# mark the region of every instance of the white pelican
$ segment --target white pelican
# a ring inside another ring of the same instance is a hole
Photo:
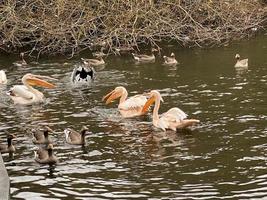
[[[0,70],[0,84],[6,84],[7,82],[7,78],[5,72],[6,71]]]
[[[153,90],[149,93],[148,93],[150,97],[147,101],[143,108],[143,110],[147,110],[151,104],[155,102],[155,106],[153,110],[153,125],[156,127],[160,128],[164,131],[166,131],[166,129],[170,129],[176,131],[176,129],[185,128],[193,125],[200,122],[198,121],[200,120],[192,119],[185,119],[187,118],[187,114],[186,114],[180,109],[176,107],[170,109],[166,112],[160,115],[160,117],[158,113],[160,105],[160,101],[164,102],[160,94],[157,90]]]
[[[174,66],[178,64],[177,60],[175,58],[175,54],[173,53],[171,53],[170,57],[164,56],[163,55],[164,60],[164,64],[167,65]]]
[[[139,116],[143,115],[147,113],[149,106],[147,109],[143,109],[143,107],[145,104],[147,100],[147,97],[143,95],[136,95],[131,97],[127,99],[128,93],[126,89],[124,87],[120,86],[118,87],[117,87],[112,91],[106,95],[102,98],[102,100],[107,102],[105,103],[108,104],[112,102],[114,100],[120,97],[118,108],[121,114],[124,118]]]
[[[240,60],[240,55],[238,54],[236,54],[235,57],[237,61],[235,65],[235,68],[241,68],[245,69],[248,68],[248,59],[244,59]]]
[[[88,83],[95,79],[95,71],[93,67],[88,67],[90,66],[81,65],[83,66],[76,66],[73,71],[71,77],[71,82],[75,84],[78,83]]]
[[[44,96],[41,92],[31,87],[36,85],[48,88],[52,88],[56,87],[52,84],[41,79],[41,78],[45,78],[53,80],[57,80],[55,79],[47,76],[43,76],[30,74],[28,73],[22,77],[22,81],[23,85],[16,85],[11,88],[11,89],[8,93],[14,102],[14,104],[21,104],[26,105],[41,102],[45,101],[44,100]]]

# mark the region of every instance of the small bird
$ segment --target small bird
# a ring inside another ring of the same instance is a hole
[[[98,57],[96,58],[98,59],[87,59],[81,58],[81,59],[85,65],[88,65],[94,67],[105,65],[105,61],[103,60],[102,56]]]
[[[240,55],[238,54],[236,54],[235,57],[237,61],[235,65],[235,68],[248,68],[248,59],[244,59],[240,60]]]
[[[20,56],[21,60],[19,61],[13,62],[13,65],[19,67],[26,67],[28,65],[24,58],[24,53],[22,52],[21,51]]]
[[[49,132],[52,133],[53,131],[52,129],[47,126],[45,126],[44,130],[39,130],[33,133],[32,132],[33,138],[32,140],[34,144],[48,144],[53,142],[49,139]]]
[[[178,64],[177,60],[175,58],[175,54],[173,53],[171,53],[170,57],[164,56],[163,55],[164,60],[164,64],[170,66],[174,66]]]
[[[48,150],[41,148],[40,148],[36,151],[34,151],[35,155],[34,157],[35,161],[41,164],[47,164],[52,165],[58,163],[58,158],[54,155],[53,150],[53,146],[52,144],[48,144],[47,149]]]
[[[1,144],[0,147],[0,152],[3,153],[14,153],[16,151],[15,147],[12,142],[13,139],[17,137],[13,134],[9,134],[7,137],[7,145],[5,144]]]
[[[5,72],[6,71],[0,70],[0,84],[6,84],[7,82],[7,78]]]
[[[101,47],[100,52],[96,52],[92,53],[94,57],[103,57],[107,55],[107,54],[104,53],[104,51],[105,47]]]
[[[158,51],[157,49],[153,48],[151,50],[151,54],[149,55],[144,54],[140,54],[132,53],[133,56],[135,61],[140,62],[145,62],[143,63],[150,62],[155,62],[155,57],[154,52]]]
[[[75,145],[84,145],[85,143],[85,135],[88,130],[89,129],[85,126],[83,126],[80,132],[80,133],[72,129],[68,128],[64,130],[66,141],[67,143]]]

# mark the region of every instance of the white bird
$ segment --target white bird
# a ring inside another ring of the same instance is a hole
[[[5,72],[6,71],[0,70],[0,84],[6,84],[7,82],[7,78]]]
[[[177,60],[175,58],[175,54],[173,53],[171,53],[170,57],[164,56],[163,55],[164,60],[164,64],[170,66],[174,66],[178,64]]]
[[[8,94],[14,102],[14,104],[20,104],[27,105],[35,103],[43,102],[44,100],[44,94],[39,91],[33,88],[32,86],[39,86],[47,88],[52,88],[56,87],[52,84],[48,82],[41,79],[41,78],[45,78],[53,80],[58,80],[47,76],[34,75],[29,73],[22,77],[22,81],[23,85],[16,85],[12,87]]]
[[[149,94],[150,98],[147,101],[143,108],[143,110],[147,110],[155,101],[155,106],[153,110],[153,125],[156,127],[160,128],[164,131],[166,131],[166,129],[170,129],[174,131],[176,131],[176,129],[180,129],[188,127],[200,122],[199,120],[193,119],[185,119],[187,118],[187,114],[186,114],[180,109],[176,107],[170,109],[166,112],[160,115],[160,117],[158,113],[160,105],[160,101],[164,102],[160,94],[157,90],[152,90]]]
[[[126,89],[124,87],[120,86],[118,87],[117,87],[109,93],[102,98],[103,101],[106,101],[106,104],[108,104],[112,102],[114,100],[118,98],[120,98],[118,107],[119,111],[124,118],[126,118],[138,116],[142,115],[147,114],[149,106],[147,109],[143,109],[143,107],[145,104],[147,100],[147,97],[143,95],[137,95],[130,97],[127,100],[128,94],[128,93]]]
[[[248,59],[244,59],[240,60],[240,55],[238,54],[236,54],[235,57],[237,61],[235,65],[235,68],[245,68],[243,69],[248,68]]]

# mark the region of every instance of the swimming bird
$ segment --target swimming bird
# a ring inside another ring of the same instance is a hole
[[[153,125],[158,128],[163,129],[161,130],[166,131],[166,129],[170,129],[174,131],[176,131],[176,129],[180,129],[188,127],[200,122],[199,120],[193,119],[185,119],[187,118],[187,114],[186,114],[180,109],[176,107],[170,109],[166,112],[162,114],[159,116],[158,112],[160,107],[160,101],[164,102],[160,94],[157,90],[153,90],[148,94],[150,97],[146,103],[143,108],[143,110],[146,110],[149,106],[155,102],[155,105],[153,111]]]
[[[3,153],[14,153],[16,150],[14,145],[13,144],[12,140],[17,137],[13,134],[9,134],[7,137],[7,145],[5,144],[1,144],[0,147],[0,152]]]
[[[81,59],[85,65],[88,65],[94,67],[105,65],[105,61],[103,59],[101,55],[100,57],[97,58],[99,59],[87,59],[81,58]]]
[[[52,144],[48,144],[47,149],[40,148],[36,151],[34,151],[35,155],[34,157],[35,161],[41,164],[47,164],[52,165],[58,163],[58,158],[54,155],[53,150],[54,149]]]
[[[119,55],[126,54],[127,54],[134,50],[132,46],[119,46],[121,47],[117,47],[113,50],[115,50],[115,54]]]
[[[100,51],[98,52],[94,52],[92,53],[94,57],[103,57],[107,55],[107,54],[104,53],[104,51],[105,47],[101,47]]]
[[[22,52],[21,51],[20,56],[21,60],[19,61],[13,62],[13,65],[19,67],[24,67],[28,65],[24,58],[24,53]]]
[[[33,137],[32,141],[33,141],[34,144],[47,144],[52,143],[52,142],[49,137],[49,133],[52,133],[53,131],[50,127],[46,126],[45,127],[43,130],[37,130],[36,132],[32,133]]]
[[[175,58],[175,54],[173,53],[171,53],[170,57],[164,56],[163,55],[164,61],[164,63],[165,65],[174,66],[178,64],[177,60]]]
[[[72,129],[68,128],[64,130],[66,142],[70,144],[77,145],[84,145],[85,143],[85,135],[88,130],[89,129],[85,126],[83,126],[80,132],[78,132]]]
[[[92,82],[95,78],[96,73],[95,72],[94,68],[89,66],[83,65],[79,65],[74,68],[71,77],[71,82],[75,84],[78,83],[87,83],[85,84]]]
[[[7,82],[7,78],[5,72],[6,71],[0,70],[0,84],[6,84]]]
[[[238,54],[236,54],[235,57],[237,61],[235,65],[235,68],[248,68],[248,59],[244,59],[240,60],[240,55]]]
[[[147,100],[147,97],[143,95],[137,95],[130,97],[127,100],[128,94],[127,90],[123,87],[122,86],[118,86],[113,90],[102,98],[102,101],[106,101],[106,104],[108,104],[112,102],[114,100],[118,98],[120,98],[118,107],[119,111],[124,118],[126,118],[144,115],[148,112],[148,110],[149,106],[147,109],[143,109],[143,107],[145,104]]]
[[[54,80],[58,80],[47,76],[35,75],[28,73],[22,77],[22,81],[23,85],[16,85],[12,87],[8,93],[8,94],[14,102],[14,104],[20,104],[27,105],[35,103],[43,102],[44,100],[44,94],[39,91],[33,88],[32,86],[39,86],[47,88],[52,88],[56,87],[52,84],[48,82],[41,79],[42,78],[44,78]]]
[[[140,62],[155,62],[155,57],[154,52],[158,51],[157,49],[153,48],[151,50],[151,54],[149,55],[144,54],[140,54],[132,53],[133,56],[135,61]]]

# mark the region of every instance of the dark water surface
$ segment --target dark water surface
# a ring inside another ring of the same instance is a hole
[[[207,49],[179,49],[174,46],[161,53],[169,54],[174,50],[179,64],[176,68],[163,66],[161,57],[157,56],[156,64],[136,65],[130,56],[111,56],[106,59],[107,64],[105,68],[98,71],[96,81],[89,86],[81,88],[73,87],[69,82],[73,66],[80,58],[69,60],[62,58],[42,59],[37,63],[25,68],[12,67],[12,62],[18,58],[0,55],[0,67],[6,71],[8,78],[8,86],[0,86],[0,140],[4,141],[7,133],[14,133],[18,136],[15,141],[17,152],[12,160],[5,154],[4,158],[11,181],[11,199],[50,199],[164,199],[242,199],[267,197],[267,120],[267,37],[263,36],[255,39],[226,47]],[[176,105],[192,117],[202,121],[199,125],[189,130],[165,133],[152,127],[150,116],[130,119],[122,119],[117,110],[117,103],[106,106],[101,100],[102,96],[118,85],[125,86],[131,95],[154,89],[160,90],[164,100],[160,113]],[[49,75],[59,79],[56,89],[41,89],[47,98],[44,104],[29,106],[15,106],[5,93],[12,85],[21,83],[21,77],[28,72],[35,74]],[[31,140],[31,129],[43,125],[49,125],[56,132],[52,135],[56,154],[61,162],[55,167],[41,166],[34,161],[34,151],[36,147]],[[83,148],[65,144],[63,130],[68,127],[79,130],[83,125],[87,125],[91,132],[87,137],[87,145]],[[234,56],[237,52],[249,59],[249,70],[241,73],[237,72],[233,67],[235,63]]]

